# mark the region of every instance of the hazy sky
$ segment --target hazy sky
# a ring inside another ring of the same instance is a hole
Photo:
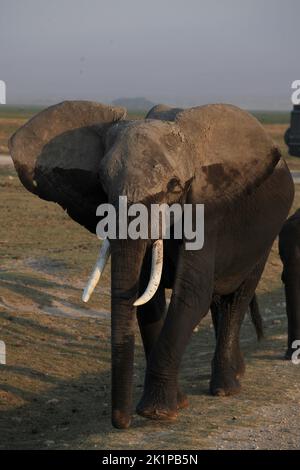
[[[65,98],[90,99],[107,102],[119,97],[145,96],[153,101],[181,105],[187,105],[218,101],[230,102],[253,109],[277,109],[290,108],[291,82],[300,78],[300,0],[295,0],[0,0],[0,79],[7,81],[7,103],[46,103],[55,102]]]

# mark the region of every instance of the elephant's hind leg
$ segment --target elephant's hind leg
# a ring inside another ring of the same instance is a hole
[[[216,306],[211,306],[214,311],[214,316],[218,316],[218,328],[216,332],[217,342],[215,353],[212,363],[212,373],[210,385],[210,390],[213,395],[222,396],[234,394],[239,392],[240,386],[238,378],[244,373],[244,363],[242,354],[239,343],[239,335],[240,329],[245,313],[245,309],[241,309],[238,300],[239,295],[236,291],[233,295],[222,296],[220,303],[217,307],[218,313],[215,312]]]
[[[239,339],[240,335],[240,330],[243,320],[264,268],[266,257],[263,262],[259,263],[250,275],[235,292],[229,295],[222,296],[218,304],[212,306],[213,314],[218,318],[218,322],[216,335],[217,339],[216,347],[214,357],[212,361],[212,374],[210,384],[210,390],[213,395],[220,396],[226,396],[239,393],[241,387],[238,379],[245,373],[245,367]]]

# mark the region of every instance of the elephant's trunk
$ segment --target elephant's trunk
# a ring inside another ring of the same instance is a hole
[[[120,428],[126,428],[130,425],[131,417],[134,350],[135,324],[135,310],[134,303],[138,294],[140,273],[147,245],[147,241],[143,240],[117,240],[111,242],[112,257],[111,280],[111,308],[112,318],[111,322],[112,366],[112,422],[115,427]]]

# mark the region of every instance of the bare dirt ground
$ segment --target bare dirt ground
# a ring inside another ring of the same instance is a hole
[[[298,425],[300,417],[300,367],[282,359],[286,344],[286,326],[284,296],[280,279],[281,267],[275,243],[259,287],[259,301],[265,322],[265,339],[258,344],[248,317],[243,327],[241,340],[247,367],[241,394],[235,397],[221,398],[211,397],[208,393],[210,366],[214,345],[213,331],[209,314],[194,334],[183,361],[181,376],[182,387],[189,396],[190,407],[182,411],[177,422],[169,424],[156,423],[134,416],[132,427],[125,432],[112,429],[110,422],[110,308],[109,268],[105,273],[103,280],[87,306],[81,302],[81,293],[100,246],[98,240],[70,220],[60,208],[53,204],[38,200],[21,186],[12,167],[0,166],[0,212],[1,216],[0,237],[0,340],[5,341],[7,349],[7,365],[0,365],[0,449],[7,449],[190,449],[297,449],[300,443]],[[135,364],[135,404],[141,395],[144,369],[144,359],[138,333]],[[277,126],[266,126],[285,151],[282,139],[284,129]],[[289,164],[296,170],[300,169],[299,160],[289,158]],[[294,208],[299,207],[300,190],[298,184]]]

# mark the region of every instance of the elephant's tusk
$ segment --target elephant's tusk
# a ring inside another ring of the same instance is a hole
[[[144,304],[148,302],[155,294],[159,286],[161,278],[163,266],[163,240],[158,240],[153,243],[152,249],[152,260],[150,280],[146,289],[142,296],[140,297],[134,302],[134,306],[139,306]]]
[[[105,239],[101,247],[97,261],[88,281],[86,286],[83,292],[82,300],[87,303],[96,286],[106,265],[110,255],[110,245],[109,240]]]

